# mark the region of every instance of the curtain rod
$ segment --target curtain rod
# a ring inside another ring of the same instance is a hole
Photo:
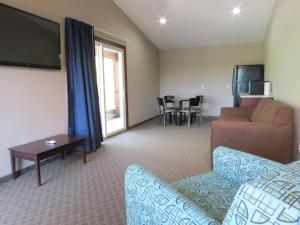
[[[96,27],[93,28],[98,31],[113,37],[118,39],[127,43],[129,43],[129,40],[120,36],[114,34],[101,29]]]

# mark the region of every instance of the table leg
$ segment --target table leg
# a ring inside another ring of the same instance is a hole
[[[83,145],[83,149],[82,153],[83,157],[83,163],[86,164],[86,156],[85,143]]]
[[[179,124],[181,127],[183,124],[183,115],[186,115],[184,113],[180,113],[180,117]]]
[[[62,151],[61,156],[62,159],[64,160],[65,159],[65,155],[64,151]]]
[[[35,161],[35,167],[37,179],[37,182],[38,186],[41,186],[41,179],[40,166],[40,162],[38,158],[36,156]]]
[[[11,160],[11,164],[12,172],[13,179],[16,179],[17,177],[16,173],[15,158],[13,155],[12,151],[10,151]]]

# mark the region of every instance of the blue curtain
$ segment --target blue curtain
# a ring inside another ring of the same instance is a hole
[[[69,135],[77,135],[86,137],[87,140],[86,145],[86,152],[94,151],[101,146],[103,140],[100,115],[98,90],[97,87],[97,82],[94,49],[94,32],[93,27],[83,22],[69,18],[65,18],[65,39],[67,72],[68,94],[68,129]]]

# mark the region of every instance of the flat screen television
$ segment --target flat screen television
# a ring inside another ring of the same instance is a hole
[[[60,34],[60,24],[49,20],[0,3],[0,64],[5,65],[31,67],[55,69],[60,69],[61,67]]]

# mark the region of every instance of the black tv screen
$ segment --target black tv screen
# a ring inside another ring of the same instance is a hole
[[[55,69],[61,69],[60,48],[60,24],[14,8],[0,3],[0,64],[5,65],[33,67]]]

